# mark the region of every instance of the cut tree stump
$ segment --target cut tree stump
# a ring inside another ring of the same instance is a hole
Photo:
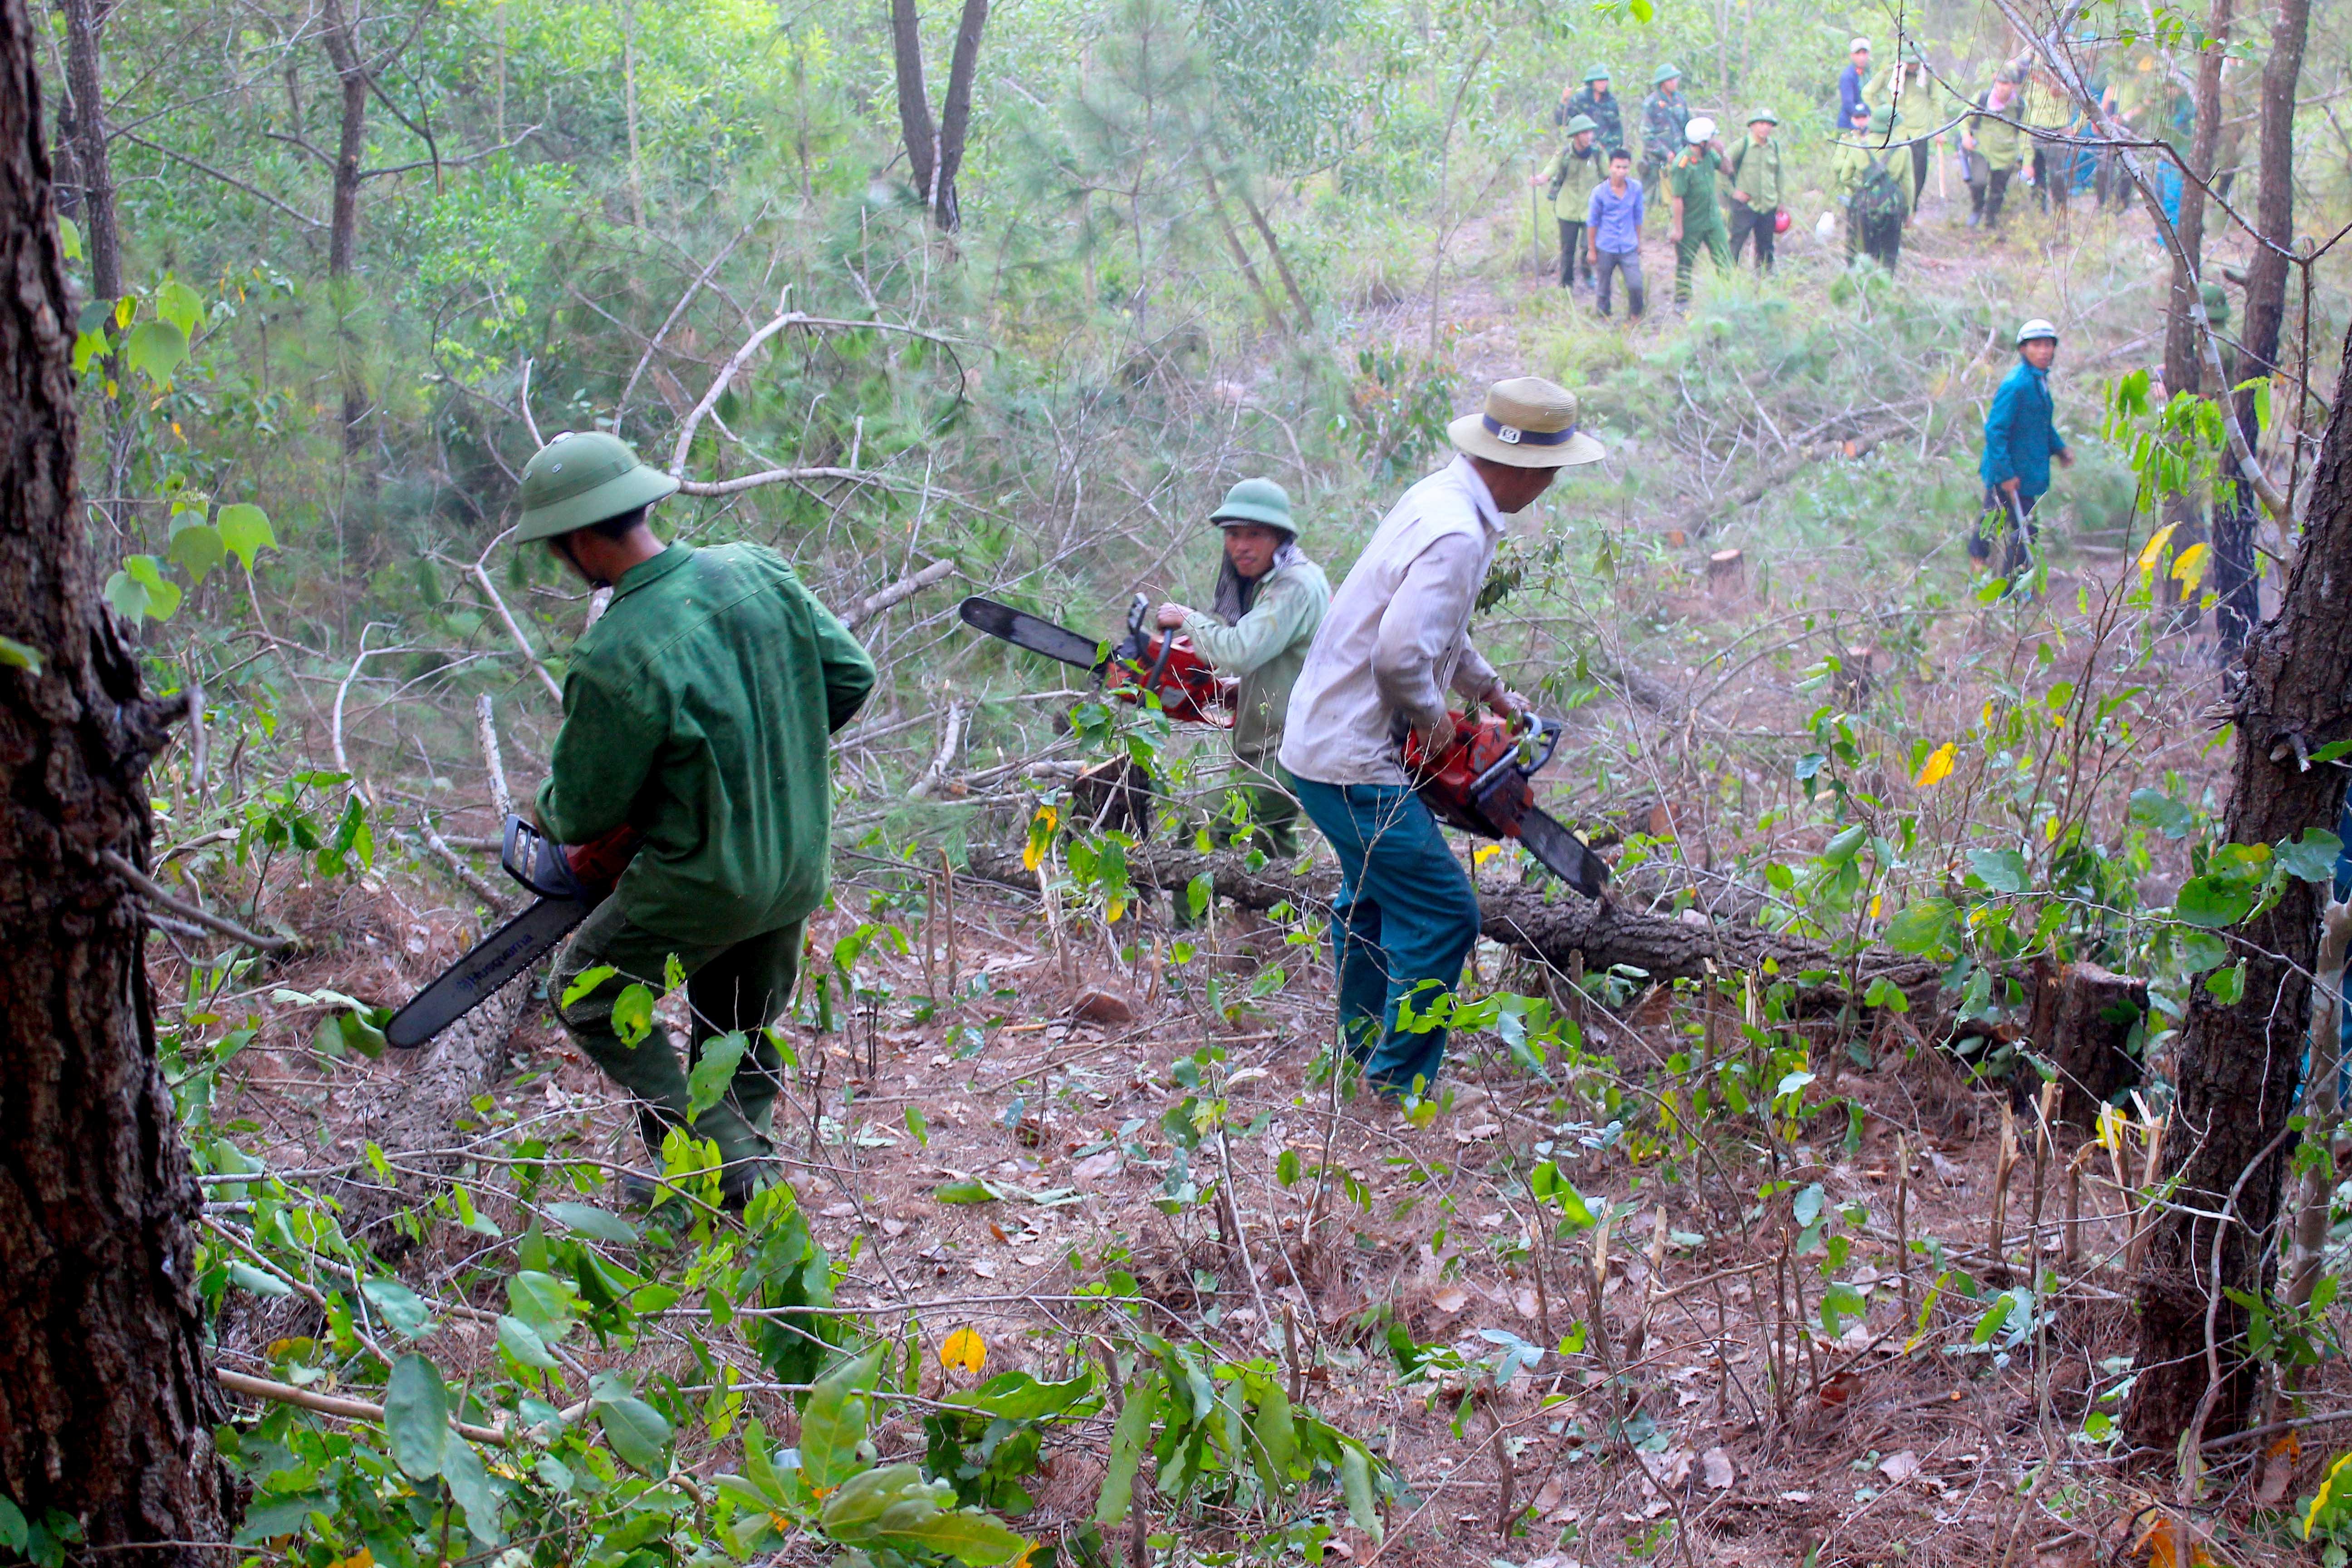
[[[1152,781],[1148,771],[1131,756],[1118,756],[1083,769],[1071,783],[1074,815],[1097,830],[1117,829],[1148,839],[1151,826]]]
[[[1857,704],[1868,698],[1876,688],[1875,662],[1877,650],[1868,646],[1843,649],[1839,657],[1839,668],[1832,673],[1832,689],[1834,700],[1846,704]]]
[[[1735,601],[1745,597],[1747,593],[1747,569],[1743,552],[1736,548],[1727,548],[1711,552],[1706,568],[1706,585],[1710,597],[1722,601]]]
[[[2031,1039],[2056,1065],[2063,1088],[2057,1120],[2086,1131],[2095,1126],[2100,1108],[2118,1091],[2140,1082],[2143,1064],[2131,1051],[2132,1039],[2147,1009],[2147,982],[2114,973],[2086,961],[2054,968],[2042,960],[2035,964]]]

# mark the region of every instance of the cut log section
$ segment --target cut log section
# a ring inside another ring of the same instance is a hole
[[[1731,603],[1747,597],[1748,579],[1744,552],[1736,547],[1715,551],[1709,555],[1706,575],[1707,591],[1711,598]]]
[[[1798,1006],[1810,1015],[1835,1012],[1849,1004],[1848,976],[1859,994],[1883,977],[1907,995],[1913,1025],[1925,1033],[1935,1026],[1942,966],[1927,960],[1875,949],[1842,960],[1822,942],[1695,915],[1676,918],[1637,912],[1615,904],[1595,904],[1552,885],[1503,885],[1490,881],[1478,888],[1484,935],[1565,973],[1577,975],[1624,964],[1643,971],[1654,980],[1761,974],[1769,963],[1779,979],[1821,976],[1800,984]],[[1129,875],[1138,884],[1172,890],[1188,888],[1197,876],[1208,875],[1217,896],[1247,909],[1265,910],[1279,905],[1327,909],[1337,889],[1336,868],[1319,864],[1302,878],[1271,862],[1253,871],[1243,855],[1229,851],[1206,855],[1172,847],[1137,845],[1126,853]],[[968,849],[972,872],[992,881],[1034,890],[1038,881],[1017,853],[975,844]]]

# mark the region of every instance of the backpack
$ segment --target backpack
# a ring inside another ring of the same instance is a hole
[[[1882,158],[1874,156],[1869,160],[1868,169],[1853,200],[1852,211],[1859,218],[1873,220],[1901,216],[1904,210],[1904,197],[1900,185]]]

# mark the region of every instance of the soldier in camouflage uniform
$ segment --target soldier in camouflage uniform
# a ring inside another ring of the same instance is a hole
[[[1596,134],[1594,143],[1605,170],[1607,153],[1626,144],[1621,102],[1612,93],[1609,68],[1597,62],[1585,72],[1583,89],[1565,100],[1558,121],[1564,126],[1579,114],[1592,120]]]
[[[1660,67],[1654,75],[1653,90],[1643,103],[1642,176],[1646,191],[1654,197],[1663,172],[1685,147],[1685,130],[1692,114],[1679,85],[1679,68],[1670,62]]]

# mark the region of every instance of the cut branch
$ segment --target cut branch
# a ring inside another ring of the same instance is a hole
[[[562,700],[562,687],[538,656],[512,613],[496,589],[481,563],[478,562],[469,569],[488,596],[517,647],[537,673],[546,689],[560,706]]]
[[[150,902],[158,905],[179,918],[264,952],[277,952],[294,950],[307,945],[298,937],[265,937],[178,898],[140,870],[116,850],[101,850],[100,859]]]
[[[928,565],[919,572],[870,595],[841,618],[845,629],[853,630],[898,604],[955,574],[955,566],[951,561],[940,561]]]

